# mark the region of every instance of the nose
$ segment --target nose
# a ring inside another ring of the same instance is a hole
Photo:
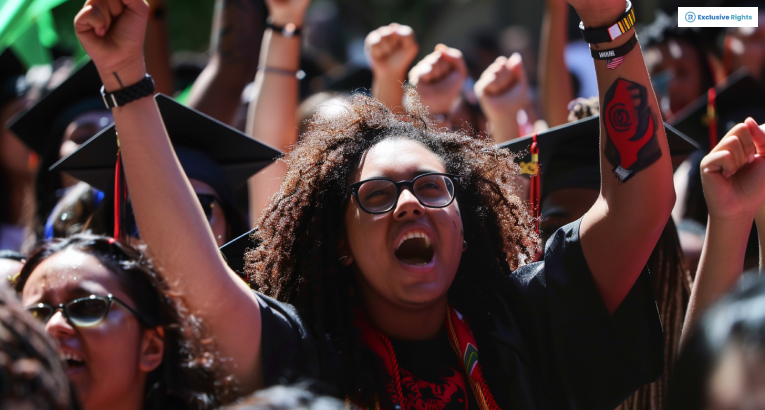
[[[73,327],[69,322],[64,315],[62,310],[59,309],[54,313],[46,324],[45,329],[47,333],[56,338],[63,338],[71,336],[75,333],[75,329]]]
[[[403,188],[397,202],[396,206],[393,211],[394,217],[397,220],[415,219],[424,215],[424,208],[420,202],[408,188]]]

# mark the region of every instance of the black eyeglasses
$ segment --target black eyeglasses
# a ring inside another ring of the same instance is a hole
[[[65,304],[60,304],[56,306],[44,303],[40,303],[25,307],[34,317],[44,323],[47,323],[56,311],[62,310],[64,316],[69,322],[78,327],[91,327],[101,323],[108,314],[112,305],[116,303],[132,314],[145,326],[151,327],[151,321],[147,320],[143,315],[131,308],[111,294],[106,296],[92,295],[88,297],[76,299]]]
[[[396,182],[388,178],[380,177],[358,182],[348,186],[348,192],[354,196],[361,209],[370,214],[380,214],[388,212],[394,209],[403,188],[408,188],[423,206],[433,208],[442,208],[451,204],[456,196],[455,186],[458,179],[456,175],[441,173],[429,173],[418,176],[410,181],[402,181]]]

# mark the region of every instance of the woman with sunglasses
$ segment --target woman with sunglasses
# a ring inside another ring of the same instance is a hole
[[[67,363],[66,374],[83,409],[129,409],[204,408],[216,404],[215,388],[223,388],[214,379],[214,358],[196,338],[202,335],[201,325],[186,317],[182,307],[158,278],[147,258],[138,250],[106,237],[80,234],[47,243],[33,253],[14,282],[14,287],[21,295],[24,308],[45,325],[45,329],[59,344],[59,357]]]
[[[113,110],[133,205],[140,231],[166,278],[184,296],[191,312],[205,319],[230,372],[239,380],[242,392],[300,377],[319,377],[327,392],[368,408],[569,408],[612,409],[639,387],[659,377],[662,370],[662,334],[645,264],[669,217],[674,200],[667,140],[638,46],[624,55],[624,64],[595,61],[602,98],[602,191],[599,199],[581,220],[560,229],[548,243],[544,262],[528,265],[537,245],[534,222],[511,182],[519,170],[511,154],[485,141],[435,128],[414,93],[410,93],[405,118],[396,117],[376,99],[355,95],[345,115],[315,118],[303,139],[286,158],[289,168],[281,187],[257,224],[260,245],[246,255],[250,284],[279,302],[250,290],[224,262],[169,143],[152,99],[139,97]],[[125,92],[115,74],[130,88],[145,78],[142,50],[148,7],[142,0],[89,0],[74,21],[79,40],[98,67],[106,92]],[[625,0],[570,0],[588,28],[614,25],[625,16]],[[294,33],[302,0],[269,1],[272,35],[299,42]],[[608,50],[634,39],[634,30],[628,30],[612,43],[593,44],[594,49]],[[269,75],[278,75],[291,67],[264,67]]]

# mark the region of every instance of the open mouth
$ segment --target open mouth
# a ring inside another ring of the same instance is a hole
[[[84,366],[84,360],[79,355],[68,352],[64,352],[59,355],[62,361],[66,362],[69,369],[76,369],[80,368]]]
[[[434,256],[434,247],[426,233],[422,231],[413,231],[406,234],[399,242],[394,253],[397,258],[402,262],[409,265],[419,266],[426,265],[431,262]]]

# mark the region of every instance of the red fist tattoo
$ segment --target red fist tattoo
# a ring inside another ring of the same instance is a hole
[[[630,178],[637,172],[649,166],[661,157],[661,151],[656,137],[654,119],[648,107],[647,89],[640,84],[619,78],[615,81],[605,95],[605,106],[602,113],[607,135],[605,155],[607,160],[613,165],[615,173],[623,183]]]

